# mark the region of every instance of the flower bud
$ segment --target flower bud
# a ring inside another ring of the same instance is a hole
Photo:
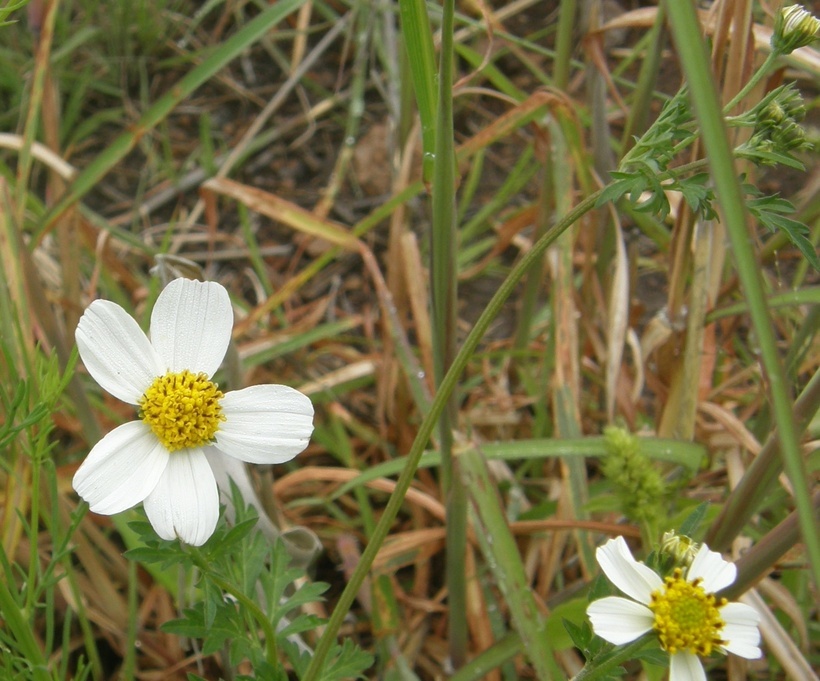
[[[774,51],[784,55],[788,54],[801,47],[809,45],[813,42],[820,27],[820,21],[802,6],[796,4],[784,8],[777,14],[771,41],[771,45]]]
[[[670,563],[669,569],[689,567],[700,546],[686,535],[679,535],[673,530],[664,533],[659,550],[659,556],[662,564]]]

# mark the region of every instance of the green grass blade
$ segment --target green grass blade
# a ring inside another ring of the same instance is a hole
[[[400,0],[401,27],[421,121],[423,156],[423,175],[425,182],[429,182],[433,175],[433,164],[435,152],[436,124],[436,82],[435,55],[429,18],[424,0]]]
[[[561,674],[554,659],[549,641],[546,635],[546,623],[538,609],[521,557],[516,541],[507,523],[504,508],[499,498],[495,483],[491,478],[480,452],[474,449],[461,453],[460,458],[465,487],[469,490],[471,506],[476,518],[476,535],[487,563],[503,596],[516,631],[521,637],[523,648],[536,671],[537,679],[561,678]]]

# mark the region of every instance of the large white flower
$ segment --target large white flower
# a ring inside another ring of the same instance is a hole
[[[732,653],[748,659],[760,658],[759,614],[751,607],[741,603],[730,603],[715,596],[716,592],[732,584],[736,576],[736,565],[723,560],[719,554],[702,545],[687,568],[676,568],[672,574],[664,579],[646,565],[634,559],[623,537],[616,537],[597,549],[596,556],[601,568],[612,583],[633,600],[617,597],[607,597],[592,602],[587,609],[595,633],[613,644],[621,645],[632,641],[654,629],[662,648],[670,654],[670,681],[707,681],[698,656],[707,656],[714,650]]]
[[[146,513],[157,534],[166,540],[178,538],[192,545],[201,545],[212,535],[218,519],[219,503],[217,484],[205,454],[221,453],[245,462],[273,464],[288,461],[306,448],[313,429],[313,407],[307,396],[284,385],[259,385],[223,394],[211,379],[226,353],[232,332],[233,314],[227,291],[218,283],[176,279],[161,292],[152,311],[149,339],[122,307],[110,301],[96,300],[84,311],[75,334],[79,353],[89,373],[108,393],[139,408],[139,419],[117,427],[95,445],[73,478],[74,488],[96,514],[113,515],[143,502]]]

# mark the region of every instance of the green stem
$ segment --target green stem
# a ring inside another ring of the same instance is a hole
[[[194,564],[200,569],[203,574],[223,591],[236,599],[239,604],[249,612],[258,623],[264,634],[265,640],[266,658],[268,663],[275,669],[278,665],[278,660],[276,640],[276,633],[270,620],[263,610],[251,599],[229,582],[213,572],[209,563],[202,556],[199,550],[194,547],[189,547],[189,554]]]
[[[431,275],[435,377],[438,386],[452,363],[456,350],[458,253],[452,82],[454,66],[453,38],[454,28],[454,0],[445,0],[443,5],[437,117],[432,192],[432,212]],[[453,428],[457,418],[456,395],[452,392],[439,421],[439,442],[442,455],[441,480],[447,510],[446,563],[446,578],[449,610],[448,637],[451,663],[456,670],[467,661],[468,632],[465,573],[466,534],[466,497],[458,470],[458,461],[453,455]]]
[[[723,111],[728,116],[736,105],[737,106],[768,73],[774,65],[779,54],[775,52],[771,52],[758,70],[753,74],[749,80],[733,98],[730,102],[723,107]]]
[[[709,161],[715,186],[743,290],[748,301],[753,325],[758,340],[763,369],[768,380],[774,415],[778,430],[785,470],[793,487],[795,503],[815,585],[820,587],[820,537],[817,533],[805,467],[796,433],[787,378],[779,357],[772,323],[769,316],[758,264],[749,235],[744,201],[707,55],[700,31],[695,7],[692,1],[676,0],[666,3],[671,28],[683,69],[691,88],[692,101]]]

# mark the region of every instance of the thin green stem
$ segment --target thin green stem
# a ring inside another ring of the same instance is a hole
[[[757,69],[747,82],[728,104],[723,107],[723,111],[727,115],[753,90],[768,73],[774,65],[779,54],[775,52],[771,52],[759,69]]]
[[[263,610],[250,598],[232,584],[213,572],[209,563],[204,558],[199,550],[194,547],[189,547],[189,553],[195,566],[199,568],[203,574],[223,591],[236,599],[257,622],[264,633],[266,656],[267,661],[274,669],[278,664],[276,633],[270,620]]]
[[[457,316],[457,255],[458,251],[452,87],[454,63],[453,43],[454,23],[454,0],[445,0],[443,7],[436,138],[432,191],[432,236],[431,249],[433,348],[436,382],[438,386],[452,363],[456,348]],[[448,635],[451,663],[457,669],[466,662],[468,627],[466,616],[466,586],[464,578],[466,543],[466,500],[458,469],[458,462],[453,455],[453,429],[457,416],[456,394],[452,393],[439,421],[439,443],[442,456],[441,480],[447,511],[446,566],[449,610]]]
[[[450,368],[444,378],[426,416],[422,422],[407,457],[406,463],[371,538],[335,607],[302,681],[315,681],[320,677],[327,657],[340,628],[386,537],[403,504],[407,491],[412,483],[422,455],[436,425],[460,377],[487,330],[522,278],[536,261],[542,257],[545,251],[565,230],[593,208],[601,192],[599,191],[587,197],[550,229],[518,262],[496,292],[464,341]]]
[[[815,584],[820,587],[820,537],[817,532],[808,485],[808,478],[797,438],[788,383],[778,352],[758,265],[748,231],[744,200],[711,72],[694,5],[691,1],[676,0],[665,4],[669,15],[669,25],[675,39],[679,56],[690,87],[696,116],[700,124],[702,138],[712,171],[712,175],[742,286],[749,305],[753,326],[757,335],[764,372],[768,380],[774,415],[778,430],[785,470],[793,487],[795,502]]]

